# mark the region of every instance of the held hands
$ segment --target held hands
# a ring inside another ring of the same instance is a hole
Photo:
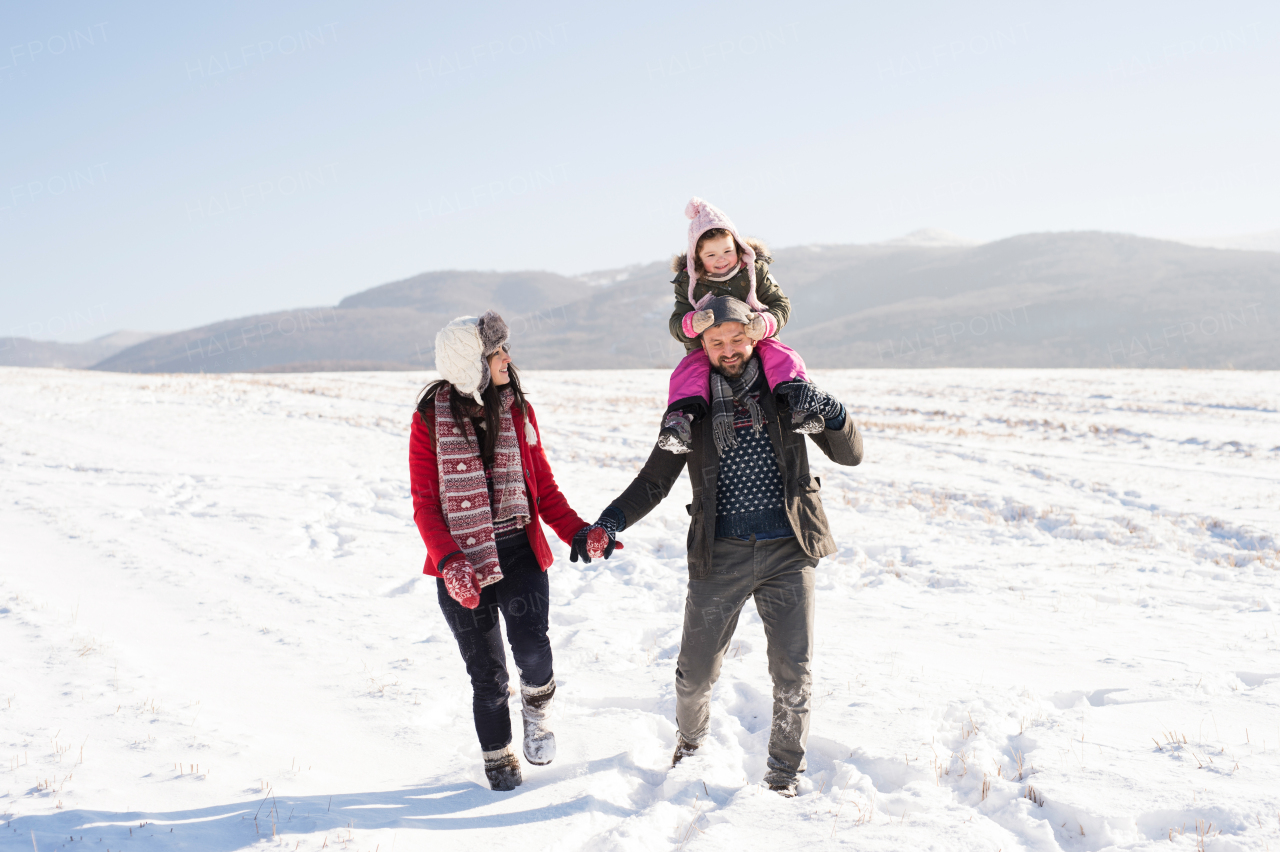
[[[473,610],[478,606],[481,592],[474,569],[465,555],[459,553],[448,560],[440,570],[448,594],[463,607]]]
[[[570,561],[577,562],[580,557],[585,564],[589,564],[593,558],[609,559],[615,548],[622,549],[624,545],[616,540],[616,535],[620,528],[619,524],[608,508],[596,523],[582,528],[574,537],[571,544]]]

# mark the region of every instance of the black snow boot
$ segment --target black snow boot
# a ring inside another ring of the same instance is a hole
[[[500,750],[489,752],[482,752],[485,768],[485,773],[493,791],[510,791],[521,785],[522,779],[519,761],[509,746]]]
[[[672,758],[672,767],[676,765],[684,758],[694,753],[700,745],[691,743],[684,738],[682,734],[678,734],[678,742]]]
[[[546,765],[551,763],[556,755],[556,742],[554,733],[549,729],[549,719],[552,699],[556,688],[554,678],[545,685],[535,688],[521,682],[523,724],[524,732],[523,750],[525,758],[533,765]]]
[[[675,454],[682,454],[689,453],[692,448],[691,424],[693,417],[684,411],[675,411],[667,414],[664,418],[658,441],[659,447]]]

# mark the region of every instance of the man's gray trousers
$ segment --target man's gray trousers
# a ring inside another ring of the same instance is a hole
[[[710,696],[743,606],[753,596],[766,634],[768,667],[773,683],[773,711],[766,783],[786,783],[805,768],[805,749],[810,721],[811,679],[810,667],[814,640],[814,571],[818,560],[806,555],[794,537],[762,541],[714,540],[711,574],[704,579],[689,579],[682,638],[676,671],[677,723],[681,735],[691,744],[700,744],[708,732]]]

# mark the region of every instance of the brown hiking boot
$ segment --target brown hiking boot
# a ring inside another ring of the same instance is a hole
[[[798,777],[794,773],[772,767],[766,774],[763,780],[770,790],[786,798],[794,798],[797,794]]]
[[[683,736],[678,734],[678,742],[673,754],[672,763],[673,767],[681,761],[685,757],[693,754],[699,748],[699,744],[693,744],[686,740]]]
[[[769,789],[786,798],[794,798],[797,794],[797,782],[794,778],[788,781],[769,783]]]

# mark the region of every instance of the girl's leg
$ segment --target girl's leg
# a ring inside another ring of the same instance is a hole
[[[503,749],[510,744],[512,736],[508,703],[509,683],[497,614],[499,606],[497,589],[503,581],[482,589],[479,607],[474,610],[464,608],[450,597],[441,578],[438,583],[439,605],[456,640],[473,687],[473,713],[476,731],[482,751],[491,752]]]
[[[517,545],[503,548],[498,552],[504,579],[493,586],[506,624],[508,641],[523,684],[533,687],[547,685],[553,678],[552,651],[548,636],[549,620],[549,586],[547,574],[542,570],[530,545],[523,537]]]
[[[797,352],[774,338],[758,341],[755,352],[760,356],[761,363],[769,388],[775,391],[778,385],[791,381],[809,382],[804,362]]]
[[[699,346],[684,357],[672,373],[669,386],[669,402],[667,413],[680,409],[695,408],[699,414],[705,413],[709,406],[710,397],[709,390],[710,362],[704,350]]]
[[[508,637],[521,678],[521,711],[523,731],[523,752],[527,760],[534,765],[550,764],[556,756],[555,736],[549,724],[551,704],[556,688],[552,665],[552,652],[548,637],[549,587],[547,575],[540,567],[526,538],[516,547],[500,549],[499,556],[505,578],[497,584]]]

